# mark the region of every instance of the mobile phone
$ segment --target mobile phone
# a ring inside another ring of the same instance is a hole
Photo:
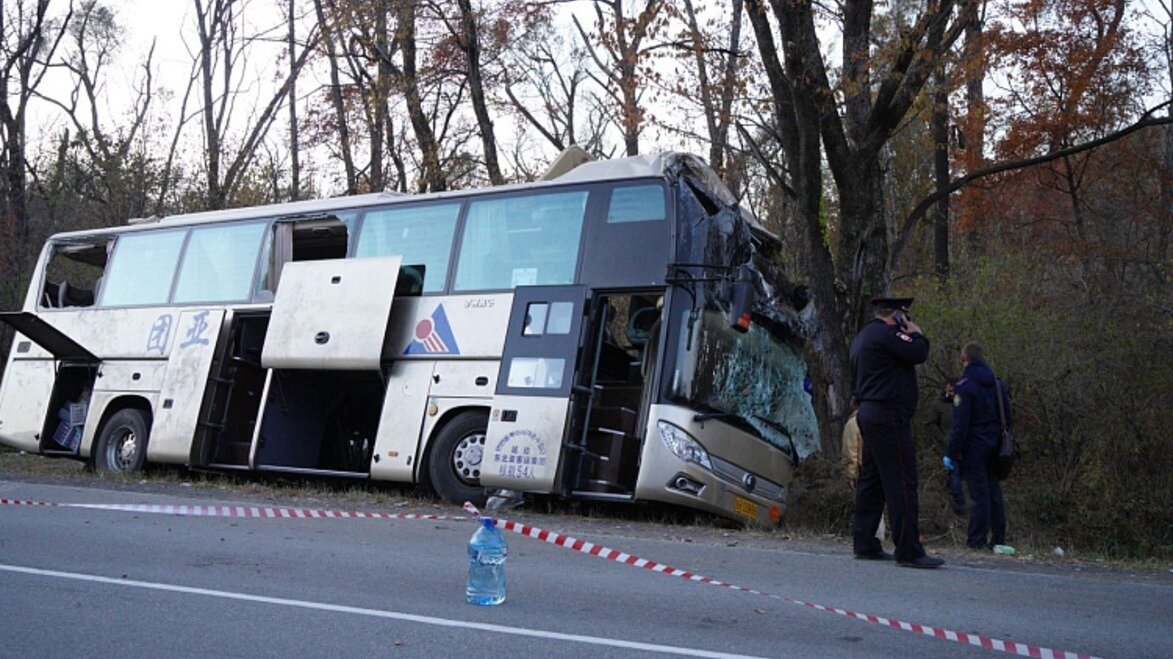
[[[899,327],[903,330],[907,331],[908,323],[906,318],[903,312],[898,311],[893,315],[893,319]]]

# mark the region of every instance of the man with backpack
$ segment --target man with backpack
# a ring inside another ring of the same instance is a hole
[[[994,472],[999,453],[999,448],[1002,431],[1002,415],[999,411],[999,396],[1005,413],[1006,425],[1010,423],[1010,402],[1004,383],[998,380],[985,361],[983,347],[975,343],[969,343],[961,350],[961,359],[964,369],[963,377],[954,386],[952,434],[944,461],[946,468],[960,473],[968,487],[971,505],[966,545],[974,549],[990,549],[1005,542],[1006,517],[1002,492]]]

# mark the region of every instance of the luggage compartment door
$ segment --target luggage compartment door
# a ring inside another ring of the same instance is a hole
[[[8,325],[52,354],[56,359],[75,363],[96,365],[100,360],[89,351],[38,316],[28,312],[0,312],[0,322]]]
[[[277,369],[352,370],[379,371],[401,259],[400,255],[374,258],[317,260],[287,263],[282,271],[261,358],[263,367]]]
[[[579,396],[574,394],[583,325],[586,288],[582,286],[542,286],[516,288],[506,335],[493,406],[488,426],[481,475],[481,485],[537,492],[549,492],[554,490],[572,404]]]
[[[30,312],[1,312],[0,321],[19,332],[14,338],[14,350],[17,357],[10,362],[0,394],[0,431],[11,444],[27,451],[66,455],[78,455],[90,395],[101,359],[40,317]],[[21,359],[19,355],[29,353],[29,345],[23,336],[53,355],[55,361],[44,359]]]

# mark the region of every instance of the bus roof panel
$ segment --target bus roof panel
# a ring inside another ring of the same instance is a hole
[[[148,229],[162,225],[201,224],[262,218],[308,216],[397,202],[408,202],[467,196],[476,194],[553,188],[573,184],[649,178],[665,178],[671,176],[670,169],[683,159],[699,162],[696,158],[680,153],[659,153],[654,154],[588,162],[582,164],[556,179],[482,188],[463,189],[417,195],[392,191],[312,200],[173,215],[153,221],[141,221],[126,225],[57,234],[54,239]]]

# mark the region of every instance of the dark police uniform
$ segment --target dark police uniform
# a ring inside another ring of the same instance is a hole
[[[1001,394],[1009,425],[1010,403],[1004,387],[999,384],[989,366],[984,361],[972,361],[965,368],[963,378],[956,383],[954,390],[953,428],[947,454],[957,464],[968,487],[972,504],[968,528],[967,545],[972,548],[985,548],[1004,543],[1006,522],[1003,498],[999,482],[992,474],[998,454],[1001,426],[997,396]]]
[[[863,457],[856,489],[852,527],[854,551],[858,557],[880,556],[882,551],[881,543],[875,536],[886,502],[893,540],[896,546],[895,558],[899,563],[914,564],[925,555],[918,528],[917,472],[911,423],[918,399],[918,388],[914,365],[925,362],[929,354],[929,343],[924,334],[907,332],[878,318],[867,323],[853,341],[850,356],[854,379],[853,395],[859,404],[858,421],[863,441]]]

